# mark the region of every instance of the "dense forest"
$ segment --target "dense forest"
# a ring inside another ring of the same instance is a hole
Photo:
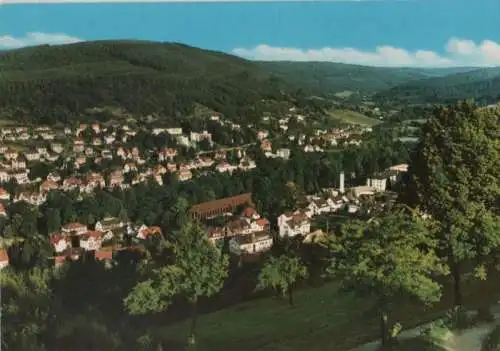
[[[387,90],[396,86],[413,81],[434,77],[443,77],[447,75],[472,70],[471,68],[452,68],[432,69],[410,68],[379,67],[355,65],[330,62],[257,62],[258,65],[278,76],[306,90],[312,94],[322,96],[326,95],[328,96],[345,91],[358,92],[362,95],[368,95]]]
[[[500,98],[500,68],[485,68],[466,72],[462,72],[441,77],[434,77],[405,83],[375,94],[373,99],[383,102],[401,102],[417,104],[426,103],[438,104],[441,103],[453,103],[458,100],[473,99],[478,103],[483,104],[487,104],[496,103]]]
[[[250,62],[230,55],[198,49],[179,44],[168,44],[137,42],[90,42],[59,46],[43,46],[12,51],[0,55],[0,96],[0,110],[18,120],[24,118],[34,122],[52,123],[56,121],[66,122],[81,114],[87,108],[97,106],[118,106],[132,113],[143,115],[155,113],[165,117],[188,116],[194,112],[195,103],[234,119],[244,117],[260,116],[259,106],[268,101],[282,101],[287,99],[285,88],[290,92],[295,92],[288,84]]]

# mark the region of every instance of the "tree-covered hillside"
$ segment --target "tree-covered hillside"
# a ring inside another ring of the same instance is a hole
[[[87,108],[97,106],[119,106],[133,113],[142,114],[155,113],[167,117],[191,114],[196,103],[231,117],[257,115],[259,107],[266,100],[284,101],[284,90],[294,92],[293,88],[253,63],[227,54],[203,50],[180,44],[168,43],[100,41],[80,43],[60,46],[43,46],[21,49],[0,54],[0,112],[17,120],[24,119],[35,122],[51,123],[71,120]]]
[[[375,94],[375,99],[383,101],[400,101],[412,103],[447,103],[465,99],[473,98],[479,102],[488,103],[492,103],[498,101],[500,96],[500,67],[479,69],[467,72],[462,72],[441,77],[437,77],[420,80],[399,85],[388,90]]]
[[[119,107],[138,116],[153,114],[168,120],[189,116],[200,110],[217,112],[244,123],[259,119],[263,112],[284,111],[291,101],[302,107],[318,105],[320,100],[306,98],[312,95],[327,97],[343,91],[358,92],[362,95],[374,95],[379,101],[431,102],[435,103],[467,98],[496,98],[500,93],[500,78],[493,78],[498,71],[463,68],[436,69],[371,67],[327,62],[254,62],[223,53],[199,49],[181,44],[137,41],[99,41],[55,46],[38,46],[0,53],[0,119],[49,124],[85,119],[84,112],[91,107]]]
[[[431,77],[442,77],[451,74],[470,71],[472,68],[463,67],[434,69],[412,68],[377,67],[347,64],[331,62],[257,62],[260,66],[278,76],[308,91],[313,94],[322,95],[327,95],[347,91],[358,92],[365,95],[370,95],[374,93],[386,90],[401,84],[428,78]]]

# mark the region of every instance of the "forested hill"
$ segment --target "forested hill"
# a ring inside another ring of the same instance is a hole
[[[327,95],[347,91],[358,92],[363,95],[369,95],[392,88],[401,84],[432,77],[442,77],[451,74],[473,70],[473,68],[467,67],[446,68],[434,69],[412,68],[380,67],[367,66],[330,62],[291,62],[280,61],[276,62],[257,62],[261,67],[286,80],[314,94],[321,95]]]
[[[284,101],[284,92],[293,92],[294,88],[252,62],[226,54],[190,47],[183,44],[122,41],[102,41],[55,46],[39,46],[0,53],[0,112],[15,119],[29,118],[33,122],[49,123],[72,120],[88,107],[101,106],[119,106],[133,113],[144,114],[157,113],[168,118],[192,113],[195,103],[231,117],[258,115],[259,106],[266,101]]]
[[[500,98],[500,67],[490,68],[476,69],[472,71],[452,74],[442,77],[436,77],[405,83],[374,95],[375,100],[396,101],[401,101],[411,103],[451,103],[460,100],[473,98],[478,102],[487,104],[497,102]]]
[[[500,93],[500,70],[472,70],[468,68],[434,69],[368,67],[335,63],[305,62],[260,62],[250,61],[227,54],[187,46],[182,44],[135,41],[97,41],[55,46],[39,46],[0,53],[0,119],[10,118],[19,121],[49,124],[81,120],[83,111],[91,107],[120,107],[138,116],[153,114],[166,119],[184,118],[201,110],[210,113],[214,111],[244,123],[259,119],[264,111],[272,112],[285,110],[291,101],[309,106],[320,103],[306,98],[311,95],[327,96],[348,90],[367,95],[375,94],[375,98],[386,101],[403,100],[413,102],[442,102],[473,97],[494,100]]]

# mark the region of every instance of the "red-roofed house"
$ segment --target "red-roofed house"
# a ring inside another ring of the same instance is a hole
[[[46,179],[40,186],[40,191],[47,192],[51,190],[53,190],[58,189],[58,185],[56,182]]]
[[[230,173],[234,171],[237,167],[230,164],[226,162],[222,162],[216,166],[216,170],[221,173],[226,172],[230,172]]]
[[[270,222],[265,218],[260,218],[255,221],[255,222],[258,226],[262,228],[263,231],[267,231],[269,230]]]
[[[207,234],[208,238],[213,244],[217,243],[220,239],[223,239],[226,235],[226,231],[224,228],[220,227],[211,227],[206,229]]]
[[[110,250],[99,249],[94,252],[94,256],[96,260],[101,261],[109,261],[113,259],[113,252],[114,251]]]
[[[162,233],[161,228],[157,226],[154,226],[148,227],[144,225],[140,227],[138,231],[137,238],[144,240],[148,238],[149,237],[156,235],[161,235]]]
[[[72,247],[71,242],[71,238],[68,236],[62,233],[55,233],[50,236],[50,241],[56,253],[60,253],[63,252]]]
[[[243,212],[242,215],[243,216],[252,219],[256,220],[260,218],[260,216],[254,208],[250,207],[246,207]]]
[[[193,175],[192,176],[192,172],[188,169],[183,169],[179,171],[178,176],[179,181],[185,181],[191,179]]]
[[[4,249],[0,249],[0,269],[2,269],[9,265],[9,258],[6,250]]]

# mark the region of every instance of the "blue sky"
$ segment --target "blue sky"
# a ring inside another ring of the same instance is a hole
[[[0,48],[11,48],[42,43],[57,43],[80,40],[113,39],[123,38],[182,42],[190,45],[234,53],[248,58],[272,60],[280,59],[297,60],[335,61],[376,65],[445,66],[470,64],[479,66],[500,65],[500,0],[444,0],[309,2],[253,2],[185,3],[43,4],[5,4],[14,0],[3,0],[4,5],[0,6]]]

